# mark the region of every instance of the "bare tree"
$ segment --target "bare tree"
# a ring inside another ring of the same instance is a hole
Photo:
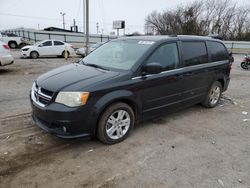
[[[200,1],[196,1],[186,6],[180,6],[173,10],[167,10],[160,12],[155,11],[148,15],[145,20],[145,28],[151,31],[151,34],[165,34],[169,35],[178,34],[190,34],[199,35],[218,34],[222,36],[222,38],[227,39],[250,40],[249,36],[250,26],[249,11],[250,7],[238,7],[236,3],[234,3],[230,0],[202,0]]]

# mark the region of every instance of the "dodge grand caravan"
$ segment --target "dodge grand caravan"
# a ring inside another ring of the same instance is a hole
[[[136,122],[193,105],[199,103],[208,108],[215,107],[218,103],[222,94],[227,88],[229,83],[231,66],[230,58],[227,50],[221,41],[207,37],[191,36],[139,36],[135,37],[127,37],[116,39],[105,44],[77,63],[72,64],[61,67],[44,74],[34,81],[31,91],[30,96],[33,113],[33,119],[40,128],[48,132],[63,138],[71,138],[96,136],[103,142],[107,144],[114,144],[124,140],[132,129]]]

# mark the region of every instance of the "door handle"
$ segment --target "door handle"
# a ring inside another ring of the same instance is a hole
[[[179,74],[181,75],[177,75],[176,78],[179,79],[183,79],[184,78],[183,74]]]
[[[194,74],[191,72],[189,72],[184,75],[186,76],[192,76]]]

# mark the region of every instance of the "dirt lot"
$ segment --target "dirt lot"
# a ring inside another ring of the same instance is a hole
[[[12,51],[16,59],[15,64],[8,67],[0,68],[0,177],[0,187],[6,188],[27,187],[78,187],[117,187],[121,188],[136,187],[188,188],[192,187],[199,188],[203,187],[210,188],[228,187],[233,188],[250,188],[250,119],[250,114],[243,116],[242,111],[250,112],[250,71],[243,71],[239,66],[240,56],[236,56],[236,61],[233,66],[231,83],[219,106],[213,109],[206,109],[198,105],[174,114],[164,116],[138,125],[128,139],[122,143],[111,146],[102,145],[98,140],[85,141],[81,140],[63,140],[42,132],[31,120],[28,93],[34,79],[39,75],[51,69],[76,60],[78,58],[70,58],[68,62],[63,59],[54,58],[33,60],[27,59],[19,59],[19,51]]]

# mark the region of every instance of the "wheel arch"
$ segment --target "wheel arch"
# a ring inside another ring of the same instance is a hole
[[[225,80],[222,78],[215,80],[219,82],[220,82],[222,87],[222,91],[224,88],[225,84]]]
[[[135,121],[136,121],[140,110],[140,106],[139,105],[136,101],[136,97],[134,95],[131,91],[121,90],[119,91],[115,91],[106,95],[99,99],[95,105],[94,106],[94,113],[97,118],[96,119],[95,125],[94,134],[96,134],[97,126],[98,123],[101,117],[101,116],[109,106],[115,103],[120,102],[124,103],[130,106],[134,112],[135,117]]]
[[[31,53],[34,52],[35,52],[39,55],[37,56],[40,56],[39,52],[36,50],[32,50],[29,54],[30,58],[31,57]]]
[[[226,84],[224,83],[226,83],[226,79],[224,75],[222,74],[217,76],[212,80],[212,81],[209,86],[208,88],[208,92],[209,90],[213,84],[213,83],[217,81],[221,83],[222,89],[224,92],[224,88]]]
[[[61,54],[62,55],[64,55],[65,50],[63,50]],[[66,50],[68,54],[69,56],[70,54],[71,53],[67,50]]]
[[[18,46],[17,42],[15,40],[12,40],[8,41],[8,47],[9,45],[9,48],[11,43],[15,43],[16,45],[17,46]]]

